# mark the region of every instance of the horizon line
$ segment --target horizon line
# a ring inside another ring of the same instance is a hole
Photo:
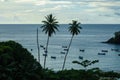
[[[41,25],[43,23],[37,24],[39,23],[5,23],[1,24],[0,22],[0,25],[15,25],[13,24],[18,25]],[[116,24],[120,25],[120,23],[112,23],[114,24],[108,23],[83,23],[86,24],[99,24],[104,25],[105,24],[109,24],[113,25]],[[59,25],[64,24],[69,24],[67,23],[62,23]]]

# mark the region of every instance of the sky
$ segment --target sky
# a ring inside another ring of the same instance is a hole
[[[45,21],[45,16],[51,14],[52,14],[56,17],[57,21],[61,24],[64,24],[71,23],[72,20],[76,20],[82,24],[120,24],[120,0],[0,0],[0,24],[41,24],[44,19]]]

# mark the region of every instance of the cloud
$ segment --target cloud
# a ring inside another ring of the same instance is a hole
[[[118,16],[120,16],[120,13],[118,12],[113,13]]]
[[[35,5],[47,5],[50,4],[48,5],[53,4],[51,5],[58,4],[72,4],[72,2],[68,1],[48,1],[44,0],[46,1],[37,1],[36,0]]]
[[[52,11],[56,11],[63,10],[63,8],[70,8],[70,6],[66,5],[59,5],[49,8],[44,8],[38,11],[43,12],[45,12],[50,11],[48,12]]]
[[[52,13],[56,15],[62,23],[66,23],[72,19],[82,20],[84,23],[87,22],[91,23],[98,22],[102,23],[101,22],[109,21],[113,19],[117,22],[119,23],[120,21],[120,19],[119,19],[116,17],[120,15],[120,1],[118,0],[0,0],[0,15],[3,15],[5,17],[4,21],[6,20],[7,22],[7,19],[10,20],[12,19],[17,21],[18,20],[23,21],[23,23],[30,22],[35,23],[40,22],[40,20],[44,19],[44,16],[50,14],[48,13]],[[99,21],[103,19],[106,21]],[[0,20],[4,18],[2,16]],[[96,19],[97,17],[97,20],[93,20]]]
[[[0,0],[1,2],[5,2],[9,0]]]
[[[36,0],[14,0],[14,2],[19,3],[31,2],[38,1]]]

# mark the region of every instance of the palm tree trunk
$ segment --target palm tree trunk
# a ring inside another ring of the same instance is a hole
[[[40,51],[39,44],[38,33],[38,27],[37,29],[37,42],[38,54],[38,60],[40,64]]]
[[[74,35],[72,35],[68,48],[68,49],[65,55],[64,62],[63,63],[62,70],[64,70],[65,65],[67,56],[72,42]]]
[[[46,45],[45,52],[44,64],[44,68],[45,70],[46,63],[46,59],[48,51],[48,47],[49,39],[49,34],[48,37]]]

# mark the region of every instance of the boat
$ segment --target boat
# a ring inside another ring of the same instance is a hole
[[[117,55],[120,56],[120,54]]]
[[[106,53],[98,53],[98,55],[106,55]]]
[[[79,56],[79,59],[83,60],[83,57],[81,56]]]
[[[62,46],[62,48],[67,48],[67,46]]]
[[[108,50],[102,50],[102,52],[108,52]]]
[[[61,54],[65,54],[65,52],[60,52]]]
[[[82,52],[86,51],[83,49],[78,50],[81,52]]]
[[[40,45],[40,47],[45,47],[42,45]]]
[[[120,52],[120,50],[118,49],[111,49],[111,51],[113,51]]]
[[[68,51],[68,49],[64,49],[64,51]]]
[[[47,56],[47,54],[43,54],[43,56]]]
[[[45,50],[45,47],[42,45],[39,46]]]
[[[51,56],[51,59],[56,59],[56,56]]]

